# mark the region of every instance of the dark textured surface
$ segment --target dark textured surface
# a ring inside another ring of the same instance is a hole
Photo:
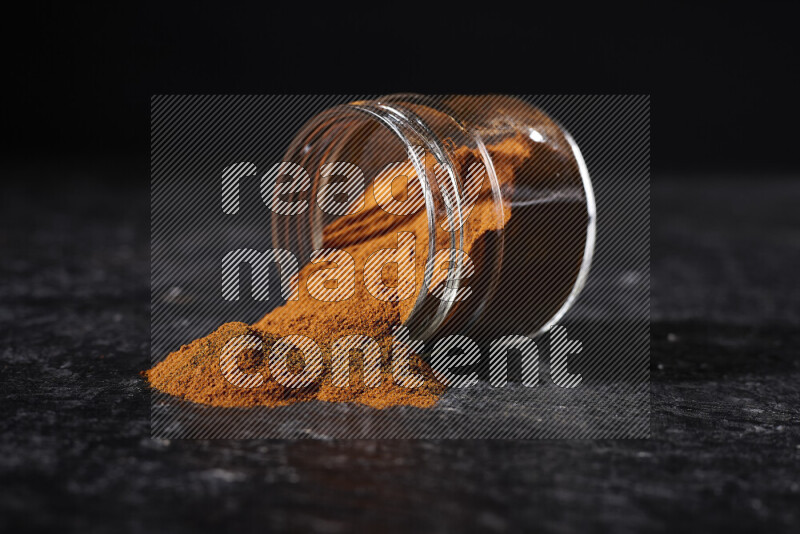
[[[1,354],[0,528],[12,532],[24,528],[65,531],[196,531],[205,525],[243,531],[292,530],[326,532],[423,530],[655,531],[684,529],[701,531],[796,531],[800,526],[800,330],[800,294],[795,280],[800,258],[800,227],[794,202],[800,193],[798,181],[786,178],[739,181],[724,177],[656,178],[653,193],[652,300],[652,436],[648,441],[380,441],[162,441],[149,439],[149,397],[139,372],[148,366],[148,200],[145,180],[138,187],[114,185],[115,169],[91,177],[62,171],[16,172],[22,185],[4,193],[0,298]],[[64,178],[62,184],[43,194],[38,183],[45,176]]]

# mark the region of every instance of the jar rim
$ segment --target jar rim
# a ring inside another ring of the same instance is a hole
[[[463,218],[462,203],[458,187],[449,188],[455,195],[448,201],[442,201],[438,196],[442,195],[440,188],[431,187],[431,178],[418,149],[431,152],[453,182],[457,179],[458,171],[438,137],[430,130],[422,119],[410,110],[375,100],[355,102],[334,107],[317,114],[297,134],[286,152],[287,156],[300,153],[310,137],[324,135],[329,132],[355,131],[354,123],[343,126],[342,121],[372,121],[389,131],[402,144],[418,178],[423,193],[428,232],[424,275],[416,292],[415,301],[408,315],[403,321],[403,325],[408,326],[414,338],[425,339],[431,337],[447,318],[454,302],[442,298],[432,314],[428,313],[423,305],[430,290],[433,276],[433,260],[436,254],[436,231],[441,215],[437,215],[436,203],[445,206],[447,216],[451,216],[460,222]],[[319,207],[312,204],[309,237],[313,249],[321,248],[323,228]],[[463,249],[463,224],[455,224],[452,229],[447,230],[451,248]],[[448,268],[448,277],[452,274],[456,283],[460,278],[462,263],[456,260]],[[272,213],[273,247],[282,249],[277,229],[277,215]],[[338,160],[335,149],[329,156],[333,162]]]

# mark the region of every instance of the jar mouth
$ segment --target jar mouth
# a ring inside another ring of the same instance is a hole
[[[400,107],[372,101],[351,103],[329,109],[314,117],[296,136],[287,150],[284,161],[296,162],[311,174],[312,192],[325,184],[326,179],[317,172],[321,164],[340,161],[356,164],[362,169],[366,178],[363,189],[359,194],[367,194],[377,170],[392,160],[403,159],[410,162],[424,198],[424,211],[427,222],[425,269],[410,310],[402,322],[416,339],[428,339],[435,333],[448,316],[453,305],[452,301],[440,300],[433,310],[427,298],[432,285],[434,260],[437,250],[437,232],[443,215],[459,220],[462,216],[462,201],[456,187],[442,188],[434,186],[430,165],[426,164],[425,154],[430,154],[440,166],[447,178],[457,180],[457,170],[441,141],[427,126],[423,120],[411,111]],[[287,219],[272,213],[273,246],[278,249],[289,249],[306,259],[313,250],[324,248],[326,242],[325,229],[329,222],[317,203],[311,201],[308,215],[304,221]],[[463,248],[462,225],[458,224],[445,234],[451,248]],[[460,262],[453,262],[447,272],[456,280],[459,278],[463,267]],[[366,154],[368,150],[386,154]],[[377,161],[371,161],[370,156],[375,156]],[[442,198],[450,192],[450,198]],[[372,148],[363,148],[366,143]]]

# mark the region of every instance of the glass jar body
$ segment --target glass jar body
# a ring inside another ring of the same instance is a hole
[[[375,242],[374,237],[406,233],[415,234],[415,293],[389,305],[398,307],[397,316],[416,337],[429,338],[449,333],[512,334],[533,335],[545,331],[567,311],[586,281],[593,251],[596,216],[591,182],[579,149],[568,133],[542,112],[517,98],[493,96],[426,97],[415,95],[392,95],[375,100],[355,102],[328,110],[311,119],[294,138],[283,160],[304,167],[310,180],[309,211],[301,216],[272,215],[273,246],[295,252],[303,261],[315,251],[333,249],[353,250],[356,261],[368,255],[359,248]],[[362,265],[357,265],[357,282],[367,282]],[[399,269],[389,285],[398,283]]]

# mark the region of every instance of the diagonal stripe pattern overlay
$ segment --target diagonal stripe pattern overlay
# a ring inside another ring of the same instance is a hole
[[[458,364],[504,349],[518,356],[483,373],[452,375],[449,388],[431,409],[401,406],[378,410],[363,405],[310,401],[280,407],[222,408],[191,403],[151,390],[151,436],[170,439],[244,439],[259,438],[446,439],[450,438],[555,439],[647,438],[650,434],[649,353],[650,272],[650,97],[645,95],[529,95],[516,98],[544,111],[573,136],[585,160],[596,198],[596,240],[589,278],[572,306],[550,331],[534,338],[518,331],[503,348],[488,335],[473,341],[463,332],[427,347],[426,355]],[[262,177],[281,160],[295,135],[312,117],[334,106],[378,97],[374,95],[282,95],[234,96],[172,95],[151,98],[151,363],[155,365],[173,351],[233,320],[252,324],[293,295],[293,287],[276,270],[259,277],[242,276],[237,290],[224,293],[220,270],[227,253],[236,250],[264,251],[274,248],[269,201],[274,191],[262,190]],[[525,323],[536,303],[506,302],[506,321]],[[353,287],[339,287],[337,293],[318,284],[311,289],[321,294],[349,294]],[[335,242],[316,247],[319,254],[337,255]],[[329,172],[361,172],[343,163]],[[251,374],[241,384],[250,387],[261,382]],[[461,356],[450,354],[455,345],[468,348]],[[539,228],[533,223],[523,232],[535,234]],[[227,360],[222,371],[233,372]],[[331,200],[339,191],[331,186]],[[298,259],[302,268],[309,256]]]

